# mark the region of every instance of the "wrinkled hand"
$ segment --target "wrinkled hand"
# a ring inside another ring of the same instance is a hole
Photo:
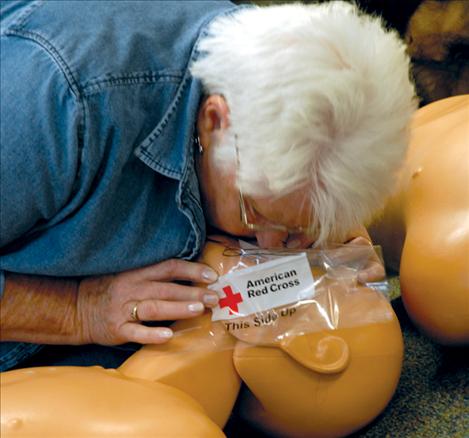
[[[366,262],[365,266],[358,271],[357,279],[360,283],[364,284],[368,282],[374,282],[386,279],[385,278],[385,269],[383,264],[379,257],[376,253],[370,238],[360,235],[349,240],[341,247],[334,250],[333,256],[335,263],[342,264],[346,266],[350,264]],[[311,242],[305,239],[302,242],[303,248]]]
[[[371,239],[365,227],[360,227],[350,232],[343,247],[334,251],[334,258],[338,264],[339,261],[345,265],[352,260],[360,257],[367,262],[366,266],[360,269],[357,280],[361,283],[373,282],[385,279],[385,269],[377,254],[375,253]],[[315,242],[312,237],[304,234],[288,235],[288,233],[275,231],[259,232],[257,236],[258,243],[261,248],[280,248],[284,247],[292,249],[310,248]],[[363,251],[359,251],[358,247],[363,247]]]
[[[217,275],[215,271],[204,264],[173,259],[146,267],[125,272],[119,274],[88,278],[81,281],[78,294],[78,316],[84,342],[106,345],[114,345],[129,342],[145,344],[159,344],[168,341],[172,336],[171,329],[164,327],[149,327],[141,324],[140,321],[159,321],[185,319],[200,315],[205,307],[214,307],[218,302],[218,296],[214,292],[204,288],[173,283],[178,280],[206,284],[216,281]],[[138,321],[131,316],[135,305],[138,316]]]

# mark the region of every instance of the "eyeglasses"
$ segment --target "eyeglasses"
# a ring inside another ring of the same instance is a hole
[[[238,189],[239,193],[239,206],[241,223],[250,230],[257,231],[277,231],[286,232],[290,234],[313,234],[313,231],[309,228],[300,226],[296,227],[288,227],[284,225],[272,222],[260,214],[249,201],[245,198],[241,189]],[[237,143],[237,137],[235,134],[235,143],[237,162],[237,172],[239,172],[240,166],[239,153]]]

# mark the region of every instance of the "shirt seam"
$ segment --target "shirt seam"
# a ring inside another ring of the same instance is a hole
[[[180,172],[176,171],[172,168],[163,165],[158,161],[155,158],[152,153],[147,150],[142,148],[138,152],[137,157],[141,159],[144,163],[148,164],[151,168],[166,176],[174,179],[179,180],[181,176]]]
[[[76,184],[78,184],[82,161],[82,152],[84,148],[84,134],[86,130],[84,103],[83,96],[73,74],[72,70],[68,65],[57,48],[41,35],[37,33],[18,29],[10,29],[3,34],[7,36],[21,38],[32,41],[51,57],[53,65],[57,66],[62,73],[65,80],[68,85],[69,89],[76,100],[75,100],[77,111],[77,155],[78,159],[74,184],[66,202],[67,204],[74,195],[76,191]]]
[[[163,71],[145,71],[129,73],[125,73],[120,75],[109,75],[104,78],[90,80],[83,86],[82,91],[85,96],[90,96],[98,93],[108,88],[144,84],[167,83],[179,83],[183,77],[183,74],[179,71]]]
[[[26,6],[25,10],[18,15],[18,16],[9,27],[14,27],[19,28],[24,27],[26,21],[36,9],[44,4],[45,0],[37,0],[33,2],[32,2]],[[2,32],[3,35],[6,32]]]
[[[76,97],[77,99],[81,100],[81,94],[80,89],[71,69],[65,61],[58,50],[45,38],[36,32],[26,31],[18,29],[10,29],[3,34],[7,36],[14,36],[30,40],[34,42],[44,49],[52,58],[62,71],[69,85],[72,92]]]
[[[180,254],[185,254],[185,257],[189,259],[193,258],[197,253],[201,246],[201,240],[205,234],[205,230],[203,230],[203,223],[199,223],[200,216],[196,210],[200,209],[200,199],[197,198],[189,187],[190,169],[195,173],[194,164],[194,151],[187,158],[188,162],[182,176],[177,195],[177,201],[178,207],[186,217],[188,219],[192,229],[192,232],[187,241],[184,249]],[[194,177],[198,180],[197,176]]]
[[[179,85],[175,95],[172,101],[169,105],[163,117],[160,121],[156,127],[154,131],[144,142],[141,146],[143,150],[147,150],[150,144],[154,142],[155,138],[159,137],[162,132],[165,128],[171,118],[172,115],[178,106],[181,99],[184,91],[191,77],[186,69],[184,75]],[[176,172],[180,175],[182,172]]]

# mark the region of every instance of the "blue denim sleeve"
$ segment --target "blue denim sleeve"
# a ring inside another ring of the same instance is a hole
[[[5,284],[5,274],[3,270],[0,270],[0,301],[3,295]]]
[[[79,105],[57,61],[47,49],[33,40],[16,36],[3,36],[0,41],[1,45],[0,63],[1,69],[0,170],[0,247],[5,251],[5,245],[15,244],[30,233],[45,228],[72,195],[79,164]]]

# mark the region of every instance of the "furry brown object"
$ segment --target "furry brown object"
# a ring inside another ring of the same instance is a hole
[[[415,79],[418,93],[424,104],[449,96],[469,93],[469,1],[463,0],[427,0],[422,2],[410,19],[405,34],[408,50],[413,62],[413,72]]]
[[[343,0],[355,3],[365,12],[375,15],[380,15],[388,26],[396,29],[405,40],[409,47],[408,51],[413,63],[412,71],[421,106],[446,97],[469,93],[469,0]],[[237,3],[254,3],[261,5],[280,3],[287,3],[289,0],[233,0]],[[322,3],[331,0],[302,0],[301,3]]]

